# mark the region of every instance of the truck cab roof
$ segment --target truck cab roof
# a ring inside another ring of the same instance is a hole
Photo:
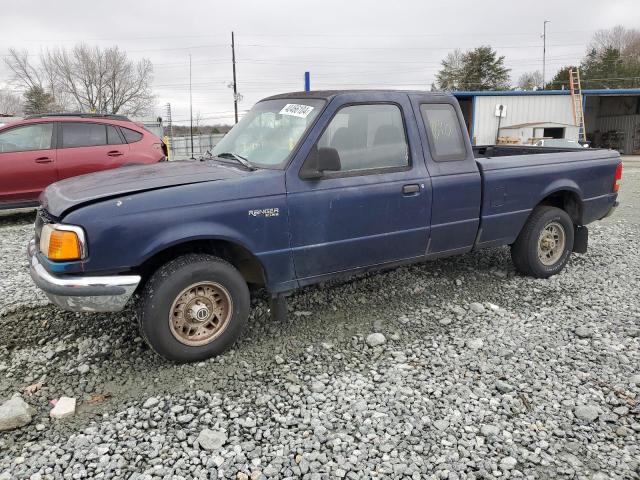
[[[433,92],[418,90],[402,90],[386,89],[382,90],[366,89],[350,89],[346,90],[327,90],[301,91],[285,93],[272,96],[262,99],[269,100],[293,98],[298,98],[321,99],[329,100],[340,95],[363,94],[369,95],[373,98],[380,97],[390,94],[416,94],[427,95],[435,97],[452,97],[451,93],[441,92]]]

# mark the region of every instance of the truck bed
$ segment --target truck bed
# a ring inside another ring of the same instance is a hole
[[[568,152],[593,152],[604,149],[565,148],[549,147],[541,147],[526,145],[482,145],[478,146],[473,146],[474,157],[478,158],[497,157],[539,154],[561,153]]]
[[[481,232],[479,236],[478,247],[488,247],[513,243],[532,210],[542,199],[556,195],[558,202],[574,202],[574,222],[579,225],[585,225],[604,216],[609,210],[615,198],[612,188],[616,168],[620,160],[617,152],[605,149],[566,149],[518,146],[490,146],[473,148],[482,181]]]

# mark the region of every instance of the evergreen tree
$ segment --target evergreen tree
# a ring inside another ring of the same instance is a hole
[[[489,46],[482,46],[464,53],[456,51],[448,55],[442,62],[442,69],[435,75],[438,88],[444,90],[504,90],[509,88],[509,70],[504,65],[504,56],[500,56]]]
[[[43,88],[39,86],[32,86],[25,91],[24,96],[24,111],[25,115],[36,115],[50,112],[55,109],[55,104],[53,96],[49,93],[45,92]]]

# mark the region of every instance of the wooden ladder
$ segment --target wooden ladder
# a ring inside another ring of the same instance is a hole
[[[578,69],[570,69],[569,73],[570,79],[570,87],[573,106],[574,123],[578,128],[578,140],[581,142],[586,142],[586,134],[584,117],[583,100],[582,90],[581,89],[580,74]]]

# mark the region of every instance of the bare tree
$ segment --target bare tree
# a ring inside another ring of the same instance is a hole
[[[21,114],[23,109],[21,100],[19,96],[12,93],[12,92],[0,90],[0,115],[8,115],[15,116]]]
[[[588,50],[600,54],[608,50],[617,50],[623,60],[637,63],[640,62],[640,30],[636,29],[628,29],[621,25],[608,29],[599,30],[594,33]]]
[[[527,72],[521,75],[518,80],[517,84],[518,88],[525,90],[534,90],[542,87],[542,75],[540,71],[534,71],[532,72]]]
[[[80,44],[70,50],[60,48],[46,51],[40,55],[37,65],[31,63],[27,52],[21,52],[11,49],[9,57],[5,61],[14,74],[15,80],[27,87],[41,87],[53,96],[56,103],[70,109],[78,109],[82,111],[105,113],[121,113],[133,115],[140,115],[148,112],[153,105],[154,99],[151,89],[153,70],[151,62],[146,58],[136,62],[130,60],[125,53],[116,47],[105,49]]]

